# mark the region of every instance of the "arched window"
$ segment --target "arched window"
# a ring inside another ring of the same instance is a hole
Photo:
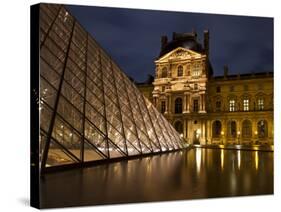
[[[268,132],[267,125],[267,121],[263,120],[262,120],[258,122],[258,127],[257,125],[258,129],[258,136],[259,138],[263,138],[267,137],[267,130]]]
[[[175,101],[175,113],[177,114],[182,113],[182,99],[181,98],[177,98]]]
[[[183,125],[181,121],[177,121],[174,126],[175,126],[176,131],[181,134],[183,133]]]
[[[178,74],[177,72],[178,77],[184,76],[183,75],[183,66],[179,65],[181,66],[178,66]]]
[[[236,122],[234,121],[229,121],[228,124],[228,137],[234,137],[232,138],[236,137]]]
[[[212,133],[213,137],[216,137],[214,138],[219,137],[220,137],[221,133],[222,126],[220,121],[216,120],[217,121],[213,122],[212,129]]]
[[[247,138],[251,137],[252,135],[252,125],[250,120],[244,120],[242,124],[242,137]]]
[[[162,70],[162,76],[161,74],[162,78],[167,78],[167,68],[165,66]]]

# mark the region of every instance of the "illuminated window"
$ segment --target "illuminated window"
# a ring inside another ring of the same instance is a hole
[[[184,76],[183,75],[183,67],[180,65],[178,68],[178,75],[177,73],[178,77]]]
[[[195,63],[193,66],[193,70],[192,74],[195,78],[196,77],[200,76],[200,64],[199,63]]]
[[[161,113],[164,113],[166,109],[166,102],[165,101],[161,101]]]
[[[182,99],[181,98],[177,98],[175,101],[175,113],[177,114],[182,113]]]
[[[264,99],[263,98],[259,98],[258,101],[258,110],[264,110]]]
[[[197,90],[198,88],[198,84],[194,84],[194,90]]]
[[[162,78],[167,78],[167,68],[165,66],[162,70]]]
[[[249,111],[249,99],[244,99],[243,102],[243,110],[245,111]]]
[[[235,111],[235,101],[236,100],[232,99],[230,100],[229,101],[229,111],[231,112]]]

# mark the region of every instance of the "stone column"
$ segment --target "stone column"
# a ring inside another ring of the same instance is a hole
[[[186,101],[187,109],[187,113],[190,113],[190,95],[188,92],[186,95],[186,98],[187,96]]]
[[[170,93],[166,94],[168,95],[168,114],[172,114],[172,97]]]
[[[203,99],[202,97],[203,110],[202,108],[203,112],[206,112],[205,103],[206,98],[206,94],[205,93],[202,95]]]
[[[186,124],[186,119],[183,119],[183,134],[184,138],[187,138],[186,132],[187,122]]]
[[[268,136],[269,144],[273,144],[273,123],[272,119],[266,119],[266,120],[268,124]]]
[[[200,94],[200,111],[203,111],[203,94]]]
[[[183,107],[183,113],[186,113],[187,111],[187,96],[185,92],[184,94]]]
[[[163,113],[167,114],[168,112],[168,101],[169,97],[167,94],[165,97],[165,112]]]

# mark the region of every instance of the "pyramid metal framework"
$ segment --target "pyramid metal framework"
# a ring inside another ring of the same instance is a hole
[[[137,88],[97,43],[81,26],[62,5],[48,4],[40,4],[40,102],[39,106],[40,116],[40,154],[41,168],[51,167],[78,163],[82,164],[86,162],[138,155],[175,150],[183,148],[184,144],[179,134],[146,98],[139,92]]]

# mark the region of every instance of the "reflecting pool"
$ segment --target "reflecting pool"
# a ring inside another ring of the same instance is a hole
[[[138,159],[114,163],[88,168],[71,170],[48,174],[41,180],[41,197],[42,207],[59,207],[87,205],[155,201],[224,197],[251,195],[273,194],[273,152],[234,150],[213,149],[195,148],[194,149],[181,151]]]

